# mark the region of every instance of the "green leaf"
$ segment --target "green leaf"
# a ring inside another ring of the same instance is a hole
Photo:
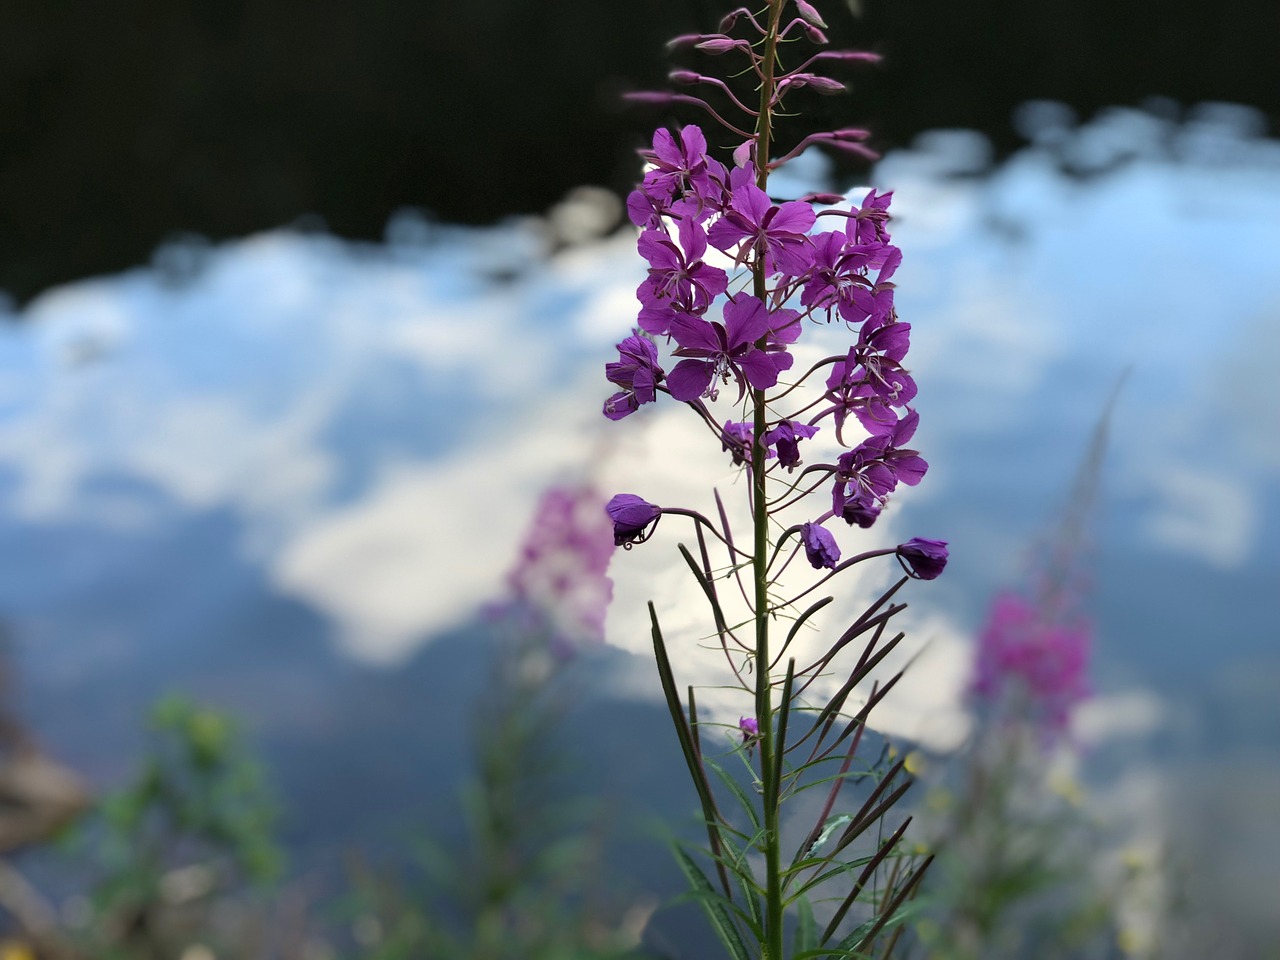
[[[728,902],[716,892],[705,875],[695,862],[682,850],[677,847],[675,853],[678,863],[692,886],[707,915],[717,935],[729,951],[734,960],[751,960],[749,952],[734,921]]]
[[[716,762],[707,759],[706,764],[722,781],[739,802],[749,818],[755,831],[759,831],[761,827],[759,817],[752,799],[735,779],[731,776]]]
[[[929,901],[922,897],[913,900],[904,905],[886,920],[879,916],[873,917],[860,925],[837,945],[836,950],[851,951],[857,949],[871,933],[881,933],[895,928],[922,911],[929,905]]]
[[[793,954],[798,955],[806,951],[817,949],[818,943],[818,935],[812,907],[808,898],[801,898],[797,905],[797,925],[795,930]]]
[[[840,814],[827,820],[818,836],[813,842],[805,853],[805,857],[813,857],[828,841],[837,830],[854,820],[851,814]]]

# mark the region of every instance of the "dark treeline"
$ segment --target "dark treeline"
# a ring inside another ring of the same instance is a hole
[[[512,212],[540,211],[583,182],[624,189],[636,170],[632,152],[660,116],[617,105],[622,89],[661,85],[667,66],[661,45],[673,33],[711,28],[724,5],[715,0],[472,0],[468,3],[322,0],[115,0],[6,0],[0,13],[0,287],[23,300],[53,283],[144,262],[159,241],[183,231],[220,239],[317,215],[340,236],[378,237],[395,208],[417,205],[449,221],[486,222]],[[860,0],[864,15],[855,19],[844,0],[826,0],[834,39],[884,52],[886,65],[851,73],[856,95],[813,104],[837,122],[871,125],[880,148],[903,144],[923,128],[963,126],[984,131],[1002,154],[1019,144],[1009,118],[1016,104],[1035,97],[1063,100],[1084,117],[1109,104],[1138,104],[1155,94],[1185,104],[1219,99],[1256,105],[1276,124],[1280,103],[1273,47],[1280,34],[1280,5],[1271,0],[1235,0],[1212,9],[1191,0]]]

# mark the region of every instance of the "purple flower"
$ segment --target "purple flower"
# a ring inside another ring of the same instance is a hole
[[[665,376],[657,360],[657,349],[654,343],[638,331],[617,344],[620,356],[618,361],[606,364],[606,379],[624,389],[609,398],[604,405],[604,415],[611,420],[619,420],[636,411],[641,404],[654,401],[656,397],[656,386]]]
[[[1089,694],[1087,672],[1091,635],[1087,622],[1065,623],[1052,616],[1044,607],[1013,593],[1004,593],[996,597],[978,641],[971,691],[977,698],[995,703],[1017,690],[1026,696],[1034,718],[1044,726],[1046,735],[1059,733],[1066,727],[1073,707]]]
[[[851,526],[855,524],[864,529],[872,526],[880,514],[882,508],[880,502],[873,496],[865,492],[859,492],[852,496],[846,497],[843,501],[839,512],[841,517]]]
[[[768,446],[776,446],[778,461],[790,471],[801,464],[798,447],[799,440],[813,437],[820,428],[796,421],[784,420],[765,434],[765,441]]]
[[[889,432],[871,436],[852,450],[841,455],[837,462],[837,473],[832,495],[832,512],[841,515],[851,524],[855,522],[868,527],[899,482],[912,486],[918,484],[927,471],[928,465],[915,450],[898,446],[910,440],[918,422],[918,415],[911,410]],[[850,500],[860,501],[853,508],[846,509]]]
[[[868,321],[878,325],[886,320],[892,313],[895,284],[889,280],[901,262],[901,252],[897,247],[883,246],[881,250],[878,275],[874,284],[865,278],[859,277],[860,283],[851,285],[848,289],[848,296],[840,299],[838,305],[841,316],[849,323],[862,323]]]
[[[934,540],[922,538],[914,538],[898,546],[897,553],[909,575],[918,579],[929,580],[935,579],[944,571],[948,558],[947,541]]]
[[[699,127],[690,124],[681,130],[678,141],[668,130],[660,129],[655,132],[652,150],[641,152],[643,157],[655,167],[646,173],[639,189],[632,192],[627,201],[628,213],[633,223],[644,228],[659,228],[663,214],[678,214],[704,220],[720,208],[725,184],[728,178],[726,169],[719,161],[706,157],[707,144]]]
[[[825,312],[829,322],[832,309],[838,306],[843,314],[847,306],[852,307],[853,288],[870,285],[864,274],[882,248],[876,245],[858,245],[850,242],[846,234],[839,231],[831,231],[812,236],[812,266],[801,297],[801,305]]]
[[[644,157],[656,168],[645,174],[644,185],[649,191],[684,192],[708,192],[711,169],[707,157],[707,140],[700,128],[691,124],[680,131],[680,142],[666,129],[659,129],[653,133],[653,151],[644,151]]]
[[[890,217],[888,210],[892,197],[892,191],[878,195],[873,188],[864,199],[859,209],[855,214],[855,240],[859,243],[889,243],[890,237],[885,225]]]
[[[766,193],[752,182],[752,168],[737,168],[730,173],[731,200],[720,219],[713,224],[708,232],[708,241],[715,247],[726,252],[738,245],[737,263],[744,263],[753,255],[762,259],[766,272],[798,276],[807,272],[812,261],[808,232],[814,225],[816,216],[811,206],[801,201],[791,201],[778,206],[771,203]]]
[[[898,428],[899,418],[892,408],[904,406],[916,397],[916,383],[898,361],[907,353],[910,325],[890,320],[871,330],[871,324],[864,325],[858,342],[850,349],[847,357],[834,363],[827,381],[827,399],[833,404],[819,415],[834,415],[837,439],[842,439],[843,429],[849,414],[853,413],[871,435],[891,434]]]
[[[739,726],[744,743],[757,739],[759,736],[759,724],[757,718],[753,717],[740,717]]]
[[[738,466],[751,460],[754,435],[753,424],[746,422],[726,421],[721,433],[722,451],[731,452],[734,466]],[[766,451],[766,457],[773,456],[772,452]]]
[[[717,380],[726,385],[732,380],[738,383],[740,400],[749,384],[758,390],[775,387],[780,373],[792,367],[793,359],[785,350],[785,345],[794,341],[800,334],[799,316],[793,311],[780,309],[772,312],[757,298],[740,294],[727,302],[723,310],[724,323],[703,320],[687,314],[678,314],[671,320],[670,333],[679,346],[673,353],[683,358],[668,375],[668,387],[673,397],[684,402],[704,397],[714,400],[718,394]],[[767,337],[765,349],[759,349],[755,344]]]
[[[662,512],[660,508],[633,494],[617,494],[606,504],[605,511],[613,523],[614,541],[615,545],[629,548],[632,543],[644,542],[652,533],[653,529]]]
[[[827,568],[833,570],[840,558],[840,549],[831,533],[818,523],[806,522],[802,527],[801,534],[808,560],[815,569]]]
[[[728,277],[724,270],[706,265],[701,259],[707,247],[705,230],[693,219],[688,216],[679,222],[679,245],[662,230],[646,230],[638,240],[639,253],[650,263],[648,277],[637,290],[637,297],[643,305],[638,319],[641,327],[652,334],[667,334],[672,315],[678,311],[693,314],[702,314],[717,296],[727,291]]]

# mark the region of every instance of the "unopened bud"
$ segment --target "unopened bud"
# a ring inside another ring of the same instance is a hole
[[[779,94],[787,87],[811,87],[817,92],[824,94],[835,94],[845,92],[847,88],[844,84],[831,78],[809,73],[797,73],[783,79],[778,84]]]
[[[801,201],[829,205],[843,203],[846,199],[843,194],[835,193],[809,193],[799,198]]]
[[[819,29],[809,24],[805,23],[803,28],[810,41],[818,45],[826,45],[829,41],[826,35]]]
[[[659,91],[635,91],[622,94],[622,98],[629,102],[662,105],[678,102],[676,94]]]
[[[735,40],[726,36],[711,36],[696,44],[696,49],[712,55],[720,55],[744,45],[742,41]]]
[[[878,54],[867,51],[856,51],[846,50],[844,51],[824,51],[815,55],[815,59],[830,60],[837,60],[845,62],[860,62],[879,63],[883,58]]]
[[[830,147],[873,161],[880,159],[880,154],[858,142],[835,140],[830,140],[825,142]]]
[[[755,139],[749,139],[740,144],[733,152],[733,160],[736,167],[745,167],[753,162],[755,143]]]
[[[794,0],[799,14],[804,20],[815,27],[826,28],[827,24],[823,20],[818,11],[809,3],[804,0]]]

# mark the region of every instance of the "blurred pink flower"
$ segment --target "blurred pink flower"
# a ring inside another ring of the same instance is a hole
[[[614,586],[606,571],[615,548],[612,522],[604,511],[604,497],[590,485],[551,487],[542,495],[523,541],[516,564],[506,579],[512,599],[503,609],[517,617],[523,627],[545,631],[554,653],[569,655],[584,644],[603,642],[605,616]]]
[[[1073,707],[1089,695],[1088,668],[1091,633],[1088,623],[1082,619],[1070,623],[1048,614],[1048,604],[1036,604],[1015,593],[1008,592],[997,595],[979,639],[970,691],[977,699],[993,704],[1006,704],[1012,701],[1025,705],[1032,719],[1050,739],[1066,730]]]

